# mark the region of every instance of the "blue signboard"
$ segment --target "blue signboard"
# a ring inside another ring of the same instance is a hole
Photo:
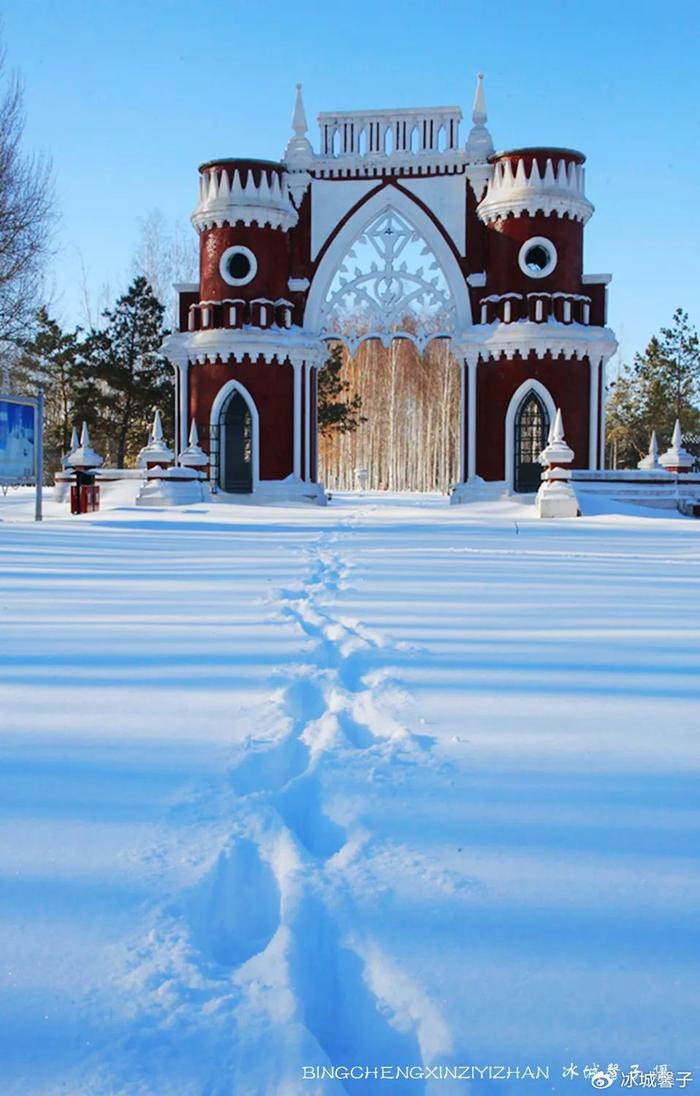
[[[1,396],[0,401],[0,483],[34,483],[37,477],[36,400],[28,398]]]

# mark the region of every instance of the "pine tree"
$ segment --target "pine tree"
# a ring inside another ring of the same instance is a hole
[[[700,400],[700,343],[696,330],[690,325],[687,312],[679,308],[674,313],[671,328],[661,328],[660,345],[664,386],[672,401],[671,416],[674,422],[679,418],[682,427],[689,431],[698,425],[693,421],[697,416],[698,404]],[[683,421],[687,415],[688,421]]]
[[[676,419],[680,420],[686,448],[700,456],[700,342],[683,309],[676,309],[670,328],[662,328],[658,336],[652,337],[644,353],[636,355],[632,366],[626,366],[612,386],[607,406],[607,438],[609,450],[614,456],[609,462],[621,467],[632,467],[647,453],[651,432],[655,430],[662,446],[669,444]]]
[[[160,408],[166,433],[172,435],[173,385],[171,368],[158,351],[166,331],[163,327],[164,307],[157,299],[145,278],[140,276],[133,281],[126,294],[118,299],[113,309],[104,311],[105,325],[101,330],[92,332],[87,340],[86,351],[97,387],[94,393],[95,412],[100,420],[96,433],[118,468],[134,458],[146,440],[155,407]]]
[[[318,431],[323,436],[352,433],[366,420],[360,413],[363,400],[359,394],[351,395],[351,384],[342,374],[343,368],[343,347],[337,343],[333,348],[323,368],[318,374]]]
[[[81,397],[85,380],[85,368],[80,339],[80,330],[63,331],[59,324],[49,316],[48,311],[42,307],[37,314],[33,338],[23,344],[16,372],[17,383],[24,391],[33,394],[40,388],[44,390],[44,444],[45,466],[48,472],[60,469],[60,458],[67,451],[72,427],[79,419],[85,403]]]

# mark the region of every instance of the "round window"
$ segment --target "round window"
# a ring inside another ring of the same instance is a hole
[[[557,255],[556,250],[552,242],[542,237],[534,237],[524,243],[520,250],[518,259],[520,268],[528,277],[541,278],[548,276],[555,269],[557,262]]]
[[[248,248],[241,245],[236,245],[225,250],[220,259],[219,268],[221,276],[229,285],[240,286],[247,284],[252,281],[257,272],[257,261],[252,251]]]

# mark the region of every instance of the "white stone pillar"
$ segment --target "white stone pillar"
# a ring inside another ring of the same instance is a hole
[[[176,452],[185,448],[189,434],[189,361],[176,363],[179,375],[179,392],[178,425],[176,444]]]
[[[460,429],[459,433],[460,443],[459,478],[460,483],[466,482],[466,469],[465,453],[466,439],[466,416],[465,412],[466,392],[466,380],[465,373],[467,368],[466,361],[462,360],[460,363]]]
[[[306,482],[310,482],[311,476],[310,443],[311,439],[311,422],[310,381],[311,363],[307,361],[304,367],[304,424],[305,428],[304,449],[304,478]]]
[[[294,373],[293,382],[293,475],[301,480],[301,442],[302,438],[301,421],[301,396],[302,392],[301,379],[302,361],[294,361],[292,364]]]
[[[591,356],[589,360],[589,376],[590,380],[589,397],[589,442],[588,463],[589,469],[594,470],[598,469],[598,458],[599,446],[598,442],[599,432],[599,381],[602,358]]]
[[[472,354],[467,358],[468,382],[467,388],[468,400],[467,445],[467,474],[468,481],[472,481],[476,475],[476,411],[478,354]]]
[[[606,356],[601,359],[600,397],[598,441],[599,464],[598,465],[599,469],[605,469],[606,415],[606,404],[607,400],[606,385],[606,370],[608,359]]]

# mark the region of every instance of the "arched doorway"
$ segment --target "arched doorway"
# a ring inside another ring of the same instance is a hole
[[[528,493],[537,492],[541,481],[542,469],[538,458],[546,443],[550,421],[547,409],[542,399],[534,390],[529,390],[522,399],[516,413],[515,420],[513,487],[515,492]]]
[[[356,469],[366,470],[371,487],[393,490],[445,490],[462,477],[463,443],[461,362],[450,351],[454,338],[471,327],[471,308],[465,279],[456,259],[449,233],[426,214],[419,202],[390,184],[361,203],[328,241],[309,291],[304,322],[328,343],[342,343],[352,360],[347,373],[356,375],[352,391],[362,396],[362,413],[366,420],[356,433],[339,436],[332,447],[320,440],[322,472],[325,482],[337,490],[353,489]],[[368,375],[363,375],[362,364],[368,365]]]
[[[219,419],[219,488],[226,493],[250,493],[253,489],[253,426],[250,408],[240,391],[236,389],[231,392],[223,406]]]

